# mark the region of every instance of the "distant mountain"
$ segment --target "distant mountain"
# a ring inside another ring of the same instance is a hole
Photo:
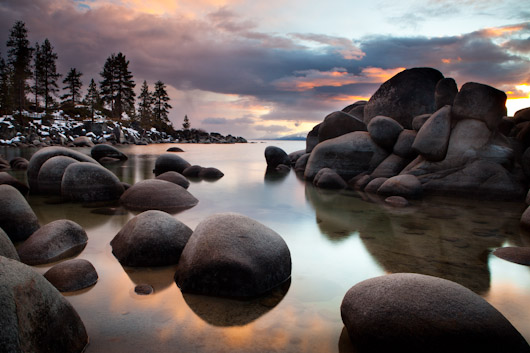
[[[276,138],[275,140],[298,140],[302,141],[306,140],[306,135],[307,137],[308,132],[300,132],[302,133],[298,133],[284,136]]]

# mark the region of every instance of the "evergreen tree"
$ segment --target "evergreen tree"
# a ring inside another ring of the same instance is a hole
[[[108,58],[101,73],[103,80],[100,84],[103,101],[109,105],[112,112],[112,117],[116,119],[121,119],[122,113],[127,112],[133,115],[134,107],[134,100],[135,94],[134,90],[135,84],[133,80],[133,76],[128,69],[129,62],[124,55],[120,51],[117,55],[113,54]]]
[[[152,127],[153,107],[153,96],[149,89],[146,81],[144,80],[139,97],[138,110],[138,117],[140,121],[141,126],[145,129]]]
[[[71,68],[67,75],[63,81],[64,86],[63,89],[67,91],[61,98],[63,103],[71,103],[74,108],[78,101],[79,102],[81,95],[82,82],[80,78],[83,74],[75,68]]]
[[[187,115],[185,115],[183,124],[182,125],[184,130],[188,130],[190,127],[190,123],[188,118]]]
[[[33,48],[30,47],[27,37],[27,30],[23,21],[17,21],[12,28],[7,42],[8,52],[8,63],[11,72],[12,94],[14,105],[19,112],[21,114],[26,105],[26,93],[28,90],[27,80],[31,77],[32,74],[30,66],[33,52]]]
[[[171,124],[168,118],[169,109],[173,108],[168,102],[170,99],[167,93],[165,84],[160,80],[155,83],[155,89],[153,94],[153,98],[154,104],[153,113],[155,118],[155,122],[153,125],[163,131],[168,129]]]
[[[58,54],[53,52],[53,48],[48,39],[46,39],[40,48],[40,56],[36,63],[39,67],[35,69],[39,74],[37,80],[41,82],[42,96],[45,103],[45,111],[47,115],[50,107],[55,102],[54,98],[59,90],[57,82],[61,75],[56,72],[56,61],[58,58]]]
[[[37,42],[34,49],[34,62],[33,69],[34,67],[33,78],[34,83],[32,89],[34,94],[34,98],[35,112],[38,112],[39,106],[39,96],[43,95],[42,84],[42,80],[40,79],[42,68],[42,55],[39,43]]]
[[[9,114],[12,110],[12,96],[10,90],[11,86],[11,77],[9,68],[5,61],[3,57],[0,57],[0,115]]]
[[[91,79],[86,96],[85,97],[85,104],[87,104],[90,109],[92,122],[94,121],[94,113],[96,109],[100,109],[102,104],[101,103],[101,98],[100,93],[94,80],[95,79]]]

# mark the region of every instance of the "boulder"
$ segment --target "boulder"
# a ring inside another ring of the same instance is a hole
[[[299,150],[288,154],[289,158],[291,162],[291,165],[293,166],[295,165],[297,160],[303,155],[306,154],[305,148],[304,150]]]
[[[177,172],[172,171],[168,171],[157,176],[156,179],[168,181],[176,184],[186,189],[189,187],[190,183],[187,178],[183,175]]]
[[[418,274],[398,273],[365,280],[352,287],[346,294],[341,305],[341,316],[355,350],[359,352],[405,352],[409,353],[430,352],[434,353],[459,352],[529,352],[530,348],[523,337],[502,314],[481,297],[470,290],[454,282],[435,277]]]
[[[300,173],[304,173],[308,160],[311,154],[310,153],[306,153],[297,160],[294,166],[295,172]]]
[[[119,179],[110,171],[100,165],[83,162],[69,164],[64,173],[61,185],[61,192],[62,196],[73,201],[89,202],[117,200],[124,193],[124,188]]]
[[[198,175],[199,178],[207,180],[217,180],[223,177],[225,175],[219,169],[211,167],[205,167],[207,168],[202,168]]]
[[[359,191],[363,191],[368,184],[372,179],[369,174],[365,173],[361,173],[354,177],[348,181],[348,185],[355,190]],[[377,188],[376,190],[373,192],[376,192]]]
[[[174,154],[167,153],[161,155],[156,159],[155,163],[155,167],[153,171],[156,177],[157,176],[164,173],[168,171],[174,171],[182,174],[185,169],[191,166],[191,164],[179,156]]]
[[[393,147],[397,140],[400,134],[403,130],[403,127],[396,121],[391,118],[383,116],[375,116],[369,123],[367,127],[369,133],[371,138],[380,146],[387,150],[392,151]]]
[[[342,111],[351,115],[357,118],[362,121],[364,120],[364,109],[367,102],[367,101],[362,100],[354,103],[342,109]]]
[[[526,208],[526,209],[523,213],[520,220],[520,223],[523,228],[530,229],[530,206]]]
[[[490,86],[478,83],[468,82],[462,86],[455,98],[452,110],[453,118],[457,120],[474,119],[485,122],[488,127],[491,131],[495,131],[502,117],[507,115],[506,104],[507,97],[505,93]]]
[[[12,170],[27,170],[29,163],[30,162],[26,159],[22,157],[13,157],[9,162],[10,165]]]
[[[344,180],[348,180],[360,173],[365,172],[371,173],[387,156],[387,152],[375,143],[370,137],[368,132],[357,131],[333,139],[327,140],[317,145],[309,157],[304,175],[306,179],[312,180],[320,169],[325,168],[330,168],[336,171]]]
[[[311,131],[308,134],[306,138],[306,153],[310,153],[319,142],[318,134],[321,123],[316,125],[315,125]]]
[[[73,145],[77,147],[93,147],[94,145],[94,144],[90,137],[86,136],[79,136],[72,141]]]
[[[21,194],[25,195],[29,192],[29,187],[15,178],[13,176],[6,172],[0,172],[0,185],[9,185],[17,189]]]
[[[167,149],[167,152],[184,152],[181,148],[177,147],[171,147]]]
[[[22,194],[12,186],[4,184],[5,185],[0,185],[0,226],[13,242],[25,240],[40,227],[37,217],[32,209]]]
[[[449,140],[446,157],[448,159],[454,158],[461,159],[469,159],[476,156],[476,151],[480,149],[486,145],[492,136],[492,134],[485,123],[481,121],[472,119],[459,120],[452,130]]]
[[[6,160],[4,159],[2,155],[0,155],[0,171],[9,170],[10,168],[10,163]]]
[[[60,263],[54,266],[44,273],[44,277],[56,288],[61,292],[68,292],[80,290],[94,285],[98,279],[98,275],[93,265],[88,261],[84,259],[72,259]]]
[[[78,314],[68,301],[41,275],[28,266],[17,261],[0,257],[0,328],[0,352],[22,352],[43,353],[47,352],[62,353],[77,353],[83,352],[88,343],[88,337],[84,326]]]
[[[1,256],[15,260],[20,261],[19,255],[18,254],[14,245],[8,236],[3,230],[4,229],[0,228],[0,256]]]
[[[407,165],[409,160],[399,156],[395,154],[390,154],[387,158],[380,163],[371,174],[371,178],[377,178],[382,177],[389,178],[399,174]]]
[[[377,193],[377,190],[389,179],[385,177],[380,177],[371,180],[366,184],[364,188],[363,187],[364,192],[371,193]]]
[[[530,121],[530,107],[526,108],[524,108],[517,111],[515,113],[513,117],[515,121],[515,124],[520,124],[518,123],[526,122]]]
[[[76,159],[65,156],[56,156],[47,160],[40,168],[37,178],[38,187],[40,193],[44,194],[61,195],[61,185],[65,170],[70,165],[74,163],[79,163]]]
[[[31,193],[38,193],[38,176],[41,166],[49,159],[55,156],[59,156],[60,155],[70,157],[76,160],[83,162],[88,162],[96,164],[98,163],[95,160],[88,156],[84,154],[74,150],[68,148],[62,147],[46,147],[37,151],[30,159],[27,172],[28,182],[30,187]]]
[[[361,120],[347,113],[340,111],[336,111],[326,116],[324,120],[320,125],[318,132],[318,136],[319,142],[338,137],[351,132],[358,131],[366,131],[367,129],[366,124]]]
[[[425,122],[429,119],[432,114],[433,113],[430,113],[426,114],[422,114],[417,116],[413,118],[412,123],[412,129],[415,131],[419,131]]]
[[[512,131],[515,127],[516,126],[515,121],[515,119],[508,117],[504,116],[506,117],[502,117],[502,118],[497,126],[497,131],[501,133],[506,136],[510,136]]]
[[[313,184],[317,187],[325,189],[343,189],[347,187],[347,183],[334,171],[328,168],[323,168],[318,172],[313,181]]]
[[[95,146],[91,150],[91,155],[94,160],[99,161],[103,158],[110,158],[117,159],[123,161],[127,160],[128,158],[127,156],[116,148],[110,145],[104,144],[100,144]]]
[[[398,175],[390,178],[381,185],[377,192],[378,194],[383,195],[396,196],[400,196],[411,199],[412,198],[417,198],[421,197],[423,189],[422,185],[418,179],[418,178],[413,175],[406,175]]]
[[[419,130],[411,148],[428,160],[433,161],[439,161],[444,159],[447,153],[448,146],[451,133],[451,106],[446,105],[431,115]]]
[[[148,179],[135,184],[123,193],[119,201],[125,208],[138,211],[159,210],[173,213],[181,211],[195,206],[199,201],[183,187],[167,181],[155,179]]]
[[[69,220],[63,219],[51,222],[42,227],[34,233],[22,244],[18,247],[18,251],[21,261],[29,265],[35,265],[46,264],[77,255],[85,248],[88,241],[87,235],[84,229],[78,224]]]
[[[186,244],[192,233],[192,230],[184,224],[165,212],[154,210],[150,210],[142,213],[129,220],[112,240],[111,243],[113,253],[121,264],[127,266],[166,266],[178,263],[182,252]]]
[[[505,260],[515,263],[523,265],[530,266],[530,247],[502,247],[504,248],[499,248],[494,251],[493,254],[498,257]]]
[[[285,242],[280,235],[264,225],[246,216],[233,213],[222,213],[213,215],[200,222],[191,236],[182,253],[175,277],[175,281],[182,291],[206,295],[236,297],[253,297],[265,293],[278,286],[289,279],[291,274],[291,259],[290,252]]]
[[[417,153],[412,147],[414,142],[417,135],[417,132],[414,130],[405,129],[400,133],[396,142],[393,148],[393,153],[401,157],[408,159],[412,159],[416,157]]]
[[[402,125],[406,130],[412,128],[412,119],[417,116],[422,114],[433,113],[435,110],[435,89],[438,81],[444,77],[439,71],[431,68],[412,68],[399,73],[381,85],[367,103],[364,110],[364,121],[367,125],[374,117],[381,115],[391,117]]]
[[[435,91],[435,109],[438,110],[446,105],[452,106],[455,98],[458,92],[457,84],[453,78],[443,78],[436,84]]]
[[[288,166],[292,165],[290,159],[286,152],[282,149],[278,147],[274,146],[267,146],[265,150],[265,157],[267,164],[267,168],[272,169],[276,168],[278,165],[283,164]]]
[[[389,206],[398,207],[406,207],[410,205],[407,199],[401,196],[390,196],[385,199],[385,203],[391,205]]]
[[[202,167],[198,165],[194,165],[184,169],[185,170],[181,173],[186,177],[191,178],[198,178],[199,176],[199,174],[203,168],[204,167]]]

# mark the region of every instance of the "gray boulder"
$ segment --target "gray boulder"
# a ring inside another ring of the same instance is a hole
[[[400,133],[396,142],[393,148],[393,153],[401,157],[408,159],[412,159],[416,157],[417,153],[412,147],[414,142],[417,135],[417,132],[414,130],[405,129]]]
[[[382,116],[375,116],[369,123],[367,127],[369,133],[371,138],[380,146],[387,150],[392,151],[393,147],[397,140],[400,134],[403,130],[403,127],[396,121],[388,117]]]
[[[432,161],[439,161],[444,159],[447,153],[448,146],[451,133],[451,106],[446,105],[431,115],[419,130],[411,148],[421,155],[426,159]]]
[[[44,277],[56,288],[61,292],[68,292],[80,290],[94,285],[98,279],[98,275],[93,265],[88,261],[84,259],[72,259],[60,263],[54,266],[44,273]]]
[[[409,160],[399,156],[395,154],[390,154],[387,158],[380,163],[371,174],[371,178],[377,178],[382,177],[389,178],[399,174],[407,165]]]
[[[9,173],[5,172],[0,172],[0,185],[4,185],[4,184],[12,186],[18,190],[21,194],[25,195],[29,192],[29,187],[12,176]]]
[[[422,114],[414,117],[412,121],[412,129],[415,131],[419,131],[425,122],[429,119],[432,114],[433,113],[429,113],[427,114]]]
[[[307,163],[311,154],[310,153],[306,153],[297,160],[294,167],[296,173],[304,173]]]
[[[306,138],[306,153],[310,153],[319,142],[319,138],[318,136],[321,123],[316,125],[315,125],[311,131],[308,134]]]
[[[366,131],[367,129],[366,124],[361,120],[347,113],[340,111],[336,111],[326,116],[324,120],[320,125],[318,132],[318,138],[320,142],[338,137],[351,132],[358,131]]]
[[[177,172],[172,171],[168,171],[157,176],[156,179],[168,181],[176,184],[186,189],[189,187],[190,183],[187,178],[183,175]]]
[[[530,229],[530,206],[526,208],[526,209],[523,213],[520,220],[520,223],[523,228]]]
[[[207,180],[217,180],[223,177],[225,175],[219,169],[212,167],[205,167],[207,168],[202,168],[198,175],[199,178]]]
[[[292,167],[293,166],[295,165],[297,160],[303,155],[306,154],[305,148],[304,150],[300,150],[293,152],[289,153],[288,155],[291,162]]]
[[[289,279],[291,274],[291,259],[290,252],[285,242],[280,235],[257,221],[243,215],[232,213],[223,213],[208,217],[197,226],[182,253],[175,277],[175,281],[182,291],[207,295],[235,297],[251,297],[263,294],[276,287]]]
[[[304,176],[309,180],[313,180],[319,170],[323,168],[330,168],[336,171],[344,180],[348,180],[360,173],[365,172],[371,173],[387,156],[387,152],[375,143],[370,137],[368,132],[357,131],[333,139],[327,140],[317,145],[311,154],[307,163]]]
[[[374,179],[373,179],[368,182],[363,189],[365,191],[363,192],[372,193],[374,194],[378,192],[376,191],[389,179],[386,177],[379,177]]]
[[[182,174],[185,169],[191,166],[191,164],[178,155],[167,153],[160,155],[156,160],[154,169],[155,177],[168,171],[174,171]]]
[[[364,109],[367,103],[367,101],[362,100],[354,103],[342,109],[342,111],[351,115],[359,119],[360,120],[364,120]]]
[[[91,150],[91,155],[96,161],[100,161],[103,158],[110,158],[117,159],[123,161],[127,160],[128,158],[127,156],[116,148],[110,145],[104,144],[100,144],[95,146]]]
[[[0,226],[13,242],[25,240],[40,227],[37,217],[32,209],[22,194],[12,186],[4,184],[5,185],[0,185]]]
[[[318,172],[313,181],[313,184],[317,187],[325,189],[343,189],[347,187],[347,183],[333,170],[328,168],[323,168]]]
[[[202,170],[204,168],[198,165],[193,165],[183,170],[182,175],[189,178],[198,178],[199,176],[199,174]]]
[[[341,315],[355,350],[359,352],[405,352],[409,353],[430,352],[434,353],[459,352],[529,352],[530,348],[523,337],[502,314],[481,297],[470,290],[456,283],[444,279],[418,274],[399,273],[369,279],[355,285],[346,293],[341,306]]]
[[[421,197],[423,190],[422,185],[418,178],[413,175],[406,175],[398,175],[390,178],[381,185],[377,192],[377,193],[381,195],[396,196],[400,196],[404,197],[408,199]]]
[[[523,265],[530,266],[530,247],[502,247],[504,248],[499,248],[494,251],[493,254],[498,257],[511,262]]]
[[[412,128],[412,119],[417,116],[422,114],[433,113],[435,110],[435,90],[437,82],[444,77],[439,71],[431,68],[412,68],[399,73],[381,85],[380,87],[369,100],[364,109],[364,121],[367,125],[372,118],[380,115],[391,117],[407,129]]]
[[[455,98],[458,92],[457,84],[453,78],[442,78],[437,84],[435,90],[435,109],[438,110],[446,105],[452,106]]]
[[[476,151],[484,147],[493,135],[484,122],[472,119],[459,120],[452,130],[451,133],[448,144],[446,158],[449,159],[455,158],[456,159],[469,159],[476,156]]]
[[[138,211],[159,210],[173,213],[181,211],[195,206],[199,201],[183,187],[167,181],[155,179],[148,179],[135,184],[123,193],[119,201],[125,208]]]
[[[40,193],[44,194],[61,195],[61,187],[63,176],[65,171],[68,166],[74,163],[78,163],[78,161],[70,157],[64,156],[56,156],[47,160],[41,167],[38,174],[37,180],[38,186]]]
[[[109,170],[99,165],[84,162],[69,164],[64,173],[61,185],[61,192],[62,196],[73,201],[88,202],[118,200],[125,190],[119,179]]]
[[[22,157],[13,157],[9,162],[10,165],[12,170],[27,170],[29,163],[30,162],[26,159]]]
[[[87,235],[84,229],[78,224],[69,220],[64,219],[54,221],[47,224],[42,227],[30,236],[23,244],[18,247],[18,251],[21,261],[29,265],[35,265],[46,264],[77,255],[85,248],[88,241]]]
[[[166,266],[178,263],[182,252],[186,244],[192,233],[192,230],[184,224],[165,212],[155,210],[151,210],[142,213],[129,220],[111,241],[112,251],[121,264],[127,266]]]
[[[94,145],[93,141],[89,137],[85,136],[79,136],[72,141],[73,145],[77,147],[93,147]]]
[[[170,152],[183,152],[185,151],[178,147],[171,147],[169,148],[165,151]]]
[[[18,254],[14,245],[6,233],[4,232],[2,228],[0,228],[0,256],[4,256],[4,257],[19,261],[20,261],[20,259]]]
[[[282,149],[278,147],[274,146],[267,146],[264,153],[267,165],[267,168],[272,169],[276,168],[277,166],[281,164],[289,166],[291,165],[290,159],[286,152]]]
[[[41,275],[25,264],[9,259],[0,256],[0,328],[0,352],[65,353],[72,353],[83,352],[88,342],[86,330],[78,314],[68,301]]]

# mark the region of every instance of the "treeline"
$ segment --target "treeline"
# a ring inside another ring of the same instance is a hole
[[[50,118],[52,112],[60,109],[69,117],[81,120],[89,118],[94,119],[96,112],[112,120],[123,122],[128,121],[146,130],[154,126],[157,130],[169,133],[174,131],[168,117],[169,109],[173,108],[169,103],[170,99],[166,90],[166,85],[161,81],[156,82],[152,92],[144,80],[136,109],[136,95],[134,89],[136,85],[129,67],[129,62],[123,53],[109,55],[100,73],[101,79],[97,84],[93,77],[90,81],[86,95],[82,95],[83,83],[81,78],[84,74],[76,68],[71,68],[66,75],[58,74],[56,66],[58,55],[48,39],[31,47],[28,37],[28,31],[23,21],[17,21],[11,29],[7,43],[7,59],[0,55],[0,115],[12,114],[22,126],[28,126],[29,119],[25,111],[32,113],[44,113],[45,120]],[[63,94],[59,96],[61,81]],[[124,119],[126,115],[130,119]]]

